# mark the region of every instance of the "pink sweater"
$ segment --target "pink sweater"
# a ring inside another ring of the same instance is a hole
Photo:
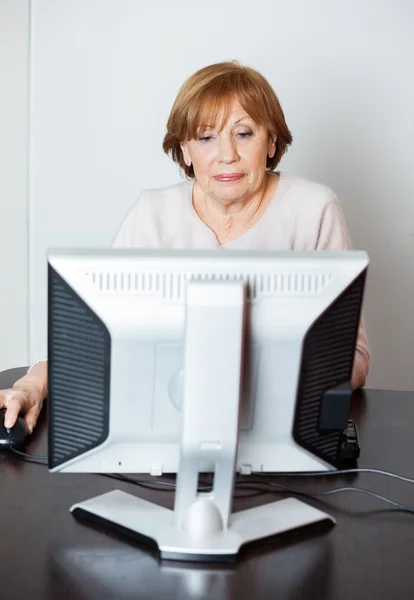
[[[113,243],[113,247],[148,247],[208,249],[213,248],[276,250],[344,250],[352,248],[350,239],[338,199],[328,187],[281,172],[279,182],[274,196],[265,213],[249,230],[234,240],[220,245],[212,231],[201,220],[192,206],[192,181],[185,181],[165,188],[144,191],[129,211],[122,224]],[[364,323],[362,319],[359,331],[352,381],[354,387],[362,387],[365,383],[369,368],[370,357]]]

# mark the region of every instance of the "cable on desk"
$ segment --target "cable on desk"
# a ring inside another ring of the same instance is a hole
[[[366,489],[355,487],[347,487],[337,488],[320,492],[305,492],[295,489],[267,480],[245,480],[243,481],[239,480],[235,482],[235,488],[247,488],[253,492],[252,496],[263,494],[271,490],[265,488],[274,488],[283,493],[289,493],[309,498],[316,498],[346,492],[355,492],[365,494],[380,500],[393,506],[400,510],[410,513],[414,513],[414,508],[405,506],[389,498]],[[166,491],[174,491],[176,487],[176,483],[157,479],[145,479],[139,480],[120,474],[108,474],[104,473],[99,475],[119,480],[134,485],[149,489],[155,491],[160,491],[160,487],[166,488]],[[279,473],[278,476],[285,476],[308,477],[331,474],[341,474],[359,472],[364,472],[375,473],[395,478],[413,484],[414,480],[389,472],[373,469],[351,469],[342,471],[330,471],[300,474],[288,473]],[[47,463],[37,462],[39,460],[44,460],[48,458],[47,456],[40,456],[30,455],[20,451],[10,446],[11,450],[21,457],[24,461],[47,466]],[[199,487],[199,491],[211,491],[213,486],[205,484]],[[266,475],[260,472],[260,479]],[[250,497],[250,495],[245,495],[240,497]],[[259,488],[256,486],[265,486]]]
[[[307,477],[330,476],[335,476],[354,473],[370,473],[377,474],[396,479],[412,484],[414,484],[414,479],[399,475],[395,473],[373,468],[351,468],[353,469],[336,470],[320,471],[299,473],[297,472],[277,472],[270,474],[271,473],[252,472],[252,475],[263,477],[275,476],[286,477],[294,477],[298,478]]]
[[[320,492],[305,492],[282,485],[274,482],[267,481],[263,484],[270,487],[274,487],[281,491],[311,498],[318,498],[318,497],[331,495],[339,493],[350,492],[355,492],[365,494],[385,502],[396,507],[400,510],[411,513],[414,513],[414,508],[403,505],[389,498],[365,489],[357,487],[347,487],[337,488]],[[261,482],[252,482],[253,485]],[[245,482],[239,482],[240,484]]]
[[[101,473],[96,475],[98,475],[126,482],[127,483],[156,491],[160,491],[160,487],[155,487],[158,486],[168,488],[164,491],[175,491],[176,484],[173,482],[167,482],[162,480],[152,479],[136,479],[126,476],[122,474],[110,473]]]
[[[255,492],[255,495],[260,495],[260,492],[266,493],[266,489],[254,487],[258,485],[263,486],[267,486],[271,488],[276,488],[280,491],[310,498],[316,498],[346,492],[355,492],[365,494],[385,502],[405,512],[414,513],[414,508],[403,505],[389,498],[368,490],[357,487],[349,487],[337,488],[321,492],[305,492],[291,488],[274,482],[264,481],[236,481],[234,486],[239,488],[248,486],[249,489]],[[161,485],[167,487],[169,492],[175,490],[176,484],[172,482],[166,482],[161,480],[153,481],[147,479],[143,480],[139,480],[121,475],[115,474],[106,474],[107,476],[124,481],[131,484],[155,490],[160,490],[154,485]],[[212,486],[199,487],[199,492],[206,488],[211,492]],[[245,497],[251,497],[246,495]]]
[[[147,489],[154,491],[161,491],[159,486],[163,486],[168,489],[162,491],[174,492],[176,488],[176,483],[162,480],[144,479],[136,479],[120,474],[110,474],[104,473],[99,475],[118,480]],[[263,495],[269,491],[261,488],[251,489],[249,488],[250,493],[246,494],[238,494],[236,497],[240,499],[245,498],[249,498]],[[208,484],[203,484],[198,487],[198,492],[205,492],[207,493],[212,491],[212,486]]]
[[[8,448],[18,455],[26,458],[31,459],[30,462],[34,462],[38,460],[48,460],[48,456],[41,456],[31,455],[19,450],[13,446],[12,441],[10,430],[11,429],[7,429],[8,436],[10,444]]]
[[[12,451],[20,456],[31,459],[34,459],[29,462],[34,462],[40,460],[48,460],[48,456],[39,456],[28,454],[17,449],[10,445],[9,447]],[[46,463],[38,463],[41,464],[45,464],[47,467]]]

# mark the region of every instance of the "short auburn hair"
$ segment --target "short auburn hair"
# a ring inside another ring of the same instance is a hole
[[[181,146],[182,142],[196,139],[203,127],[216,123],[218,112],[224,108],[224,115],[220,127],[223,128],[228,116],[228,108],[232,99],[236,97],[245,111],[257,124],[266,126],[270,135],[276,136],[276,151],[274,157],[267,159],[266,169],[274,170],[288,147],[292,142],[292,136],[287,126],[282,108],[273,89],[265,77],[252,68],[244,66],[235,61],[218,63],[202,68],[188,78],[180,89],[173,105],[167,124],[167,132],[163,141],[163,149],[184,171],[188,178],[194,178],[194,168],[185,164]]]

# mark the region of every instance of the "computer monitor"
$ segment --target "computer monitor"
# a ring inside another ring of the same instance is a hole
[[[91,472],[178,473],[174,512],[117,491],[72,507],[73,513],[116,524],[122,530],[155,540],[165,558],[212,559],[232,556],[248,541],[328,517],[294,498],[231,515],[231,502],[235,473],[329,470],[334,467],[349,411],[351,377],[368,260],[365,252],[292,252],[172,250],[57,250],[49,253],[48,359],[49,363],[49,467],[52,472]],[[196,492],[199,472],[214,472],[213,491],[206,496]]]

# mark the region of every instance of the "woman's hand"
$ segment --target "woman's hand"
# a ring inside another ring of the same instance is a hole
[[[41,387],[32,381],[19,381],[11,388],[0,390],[0,408],[4,407],[6,410],[4,417],[4,424],[6,428],[12,428],[21,412],[29,432],[32,433],[43,405],[43,396]]]

